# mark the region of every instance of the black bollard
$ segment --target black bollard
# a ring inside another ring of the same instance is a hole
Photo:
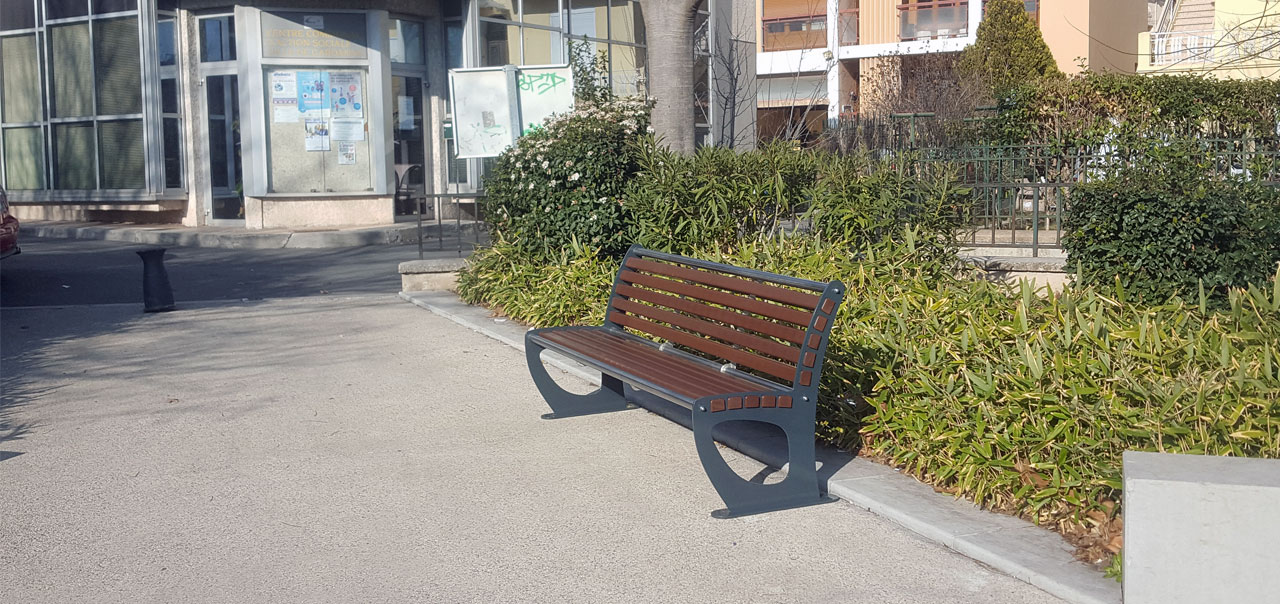
[[[163,261],[166,248],[156,248],[135,252],[141,257],[144,264],[143,284],[144,312],[161,312],[175,310],[174,298]]]

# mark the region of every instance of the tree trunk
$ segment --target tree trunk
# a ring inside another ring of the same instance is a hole
[[[657,138],[675,151],[688,154],[695,150],[693,71],[693,31],[699,0],[637,0],[641,7],[645,27],[649,85],[650,93],[655,100],[651,122]]]

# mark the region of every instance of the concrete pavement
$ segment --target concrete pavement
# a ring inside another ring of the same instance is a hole
[[[699,467],[688,430],[642,410],[549,422],[518,351],[387,295],[207,304],[168,314],[142,315],[134,304],[1,310],[0,488],[0,599],[25,602],[294,601],[573,602],[1054,602],[1055,598],[843,502],[733,520],[714,520],[707,513],[721,505]],[[726,449],[726,458],[747,476],[763,472],[761,464]]]

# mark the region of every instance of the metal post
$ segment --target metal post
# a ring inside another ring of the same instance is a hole
[[[166,248],[155,248],[136,252],[141,258],[144,265],[143,284],[144,312],[161,312],[174,310],[176,306],[163,260]]]

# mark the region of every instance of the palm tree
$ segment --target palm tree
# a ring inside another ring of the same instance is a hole
[[[695,150],[693,119],[694,104],[693,45],[694,26],[700,0],[637,0],[641,8],[646,34],[650,92],[655,100],[651,121],[656,136],[674,151],[689,154]]]

